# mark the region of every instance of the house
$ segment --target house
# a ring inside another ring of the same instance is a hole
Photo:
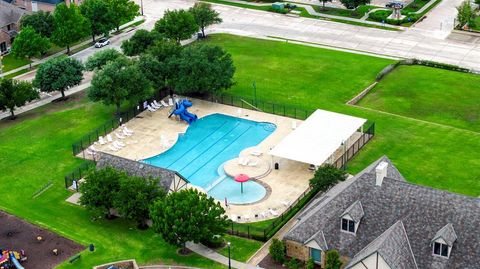
[[[46,11],[53,12],[56,6],[61,3],[66,3],[68,6],[70,3],[74,3],[78,5],[83,1],[81,0],[3,0],[11,3],[21,8],[30,12],[34,12],[42,10],[42,11]]]
[[[10,47],[12,43],[14,38],[18,33],[20,25],[20,21],[21,17],[25,14],[25,11],[13,5],[3,1],[0,1],[0,55],[6,53]]]
[[[470,197],[414,184],[407,182],[387,157],[382,157],[354,177],[339,184],[326,193],[313,200],[300,214],[297,222],[287,233],[284,238],[287,250],[287,255],[305,261],[312,257],[316,263],[324,266],[325,251],[333,249],[338,250],[347,269],[445,269],[449,268],[480,269],[480,198]]]
[[[177,173],[173,171],[136,161],[105,153],[98,153],[98,158],[96,161],[96,168],[101,169],[107,167],[111,167],[125,172],[130,176],[134,176],[146,178],[160,178],[159,187],[163,189],[167,192],[175,192],[180,190],[186,188],[189,181]]]

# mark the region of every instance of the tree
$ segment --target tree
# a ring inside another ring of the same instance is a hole
[[[85,63],[85,69],[88,71],[92,71],[96,69],[102,69],[102,67],[108,63],[108,62],[117,60],[119,58],[123,58],[124,60],[128,59],[124,55],[116,50],[116,49],[111,48],[109,49],[105,49],[97,52],[90,56]]]
[[[147,179],[140,177],[127,177],[129,176],[120,178],[119,190],[116,195],[116,198],[114,202],[114,206],[123,217],[129,220],[137,221],[139,229],[145,229],[148,227],[146,222],[149,217],[149,208],[155,200],[165,196],[163,190],[158,187],[158,179],[149,178]]]
[[[84,0],[80,6],[80,10],[82,15],[89,21],[90,29],[90,33],[92,37],[92,41],[95,42],[95,36],[103,34],[104,35],[108,35],[108,33],[113,27],[113,21],[110,14],[109,9],[108,3],[103,0]]]
[[[457,18],[459,25],[460,29],[466,25],[470,26],[468,27],[473,27],[475,23],[475,14],[470,4],[470,1],[464,1],[457,9],[458,11]]]
[[[194,189],[186,189],[178,192],[171,193],[164,199],[157,200],[151,208],[150,214],[153,224],[154,230],[161,235],[165,241],[171,244],[182,246],[184,251],[186,242],[191,241],[198,243],[202,240],[210,239],[214,236],[224,234],[229,222],[225,215],[225,210],[221,207],[220,203],[215,201],[212,197],[208,197],[205,193],[201,193]]]
[[[269,253],[273,260],[279,263],[283,263],[285,260],[285,254],[286,256],[285,249],[285,244],[280,240],[276,238],[274,238],[269,248]]]
[[[358,6],[363,5],[369,4],[372,1],[370,0],[340,0],[341,3],[348,9],[356,9]]]
[[[97,70],[94,75],[88,93],[90,99],[95,102],[101,101],[106,105],[115,105],[117,114],[119,114],[121,104],[126,101],[138,102],[151,96],[152,90],[150,83],[141,72],[137,64],[129,60],[125,61],[123,58],[119,58],[114,61],[108,62],[101,70]]]
[[[321,3],[322,1],[322,10],[325,10],[325,6],[326,2],[332,2],[332,0],[320,0]]]
[[[73,3],[68,6],[64,3],[60,3],[62,4],[57,5],[53,14],[55,30],[53,31],[52,38],[53,41],[56,45],[67,48],[67,54],[71,53],[70,52],[70,45],[86,35],[90,26],[86,18],[82,16],[80,12],[78,7]]]
[[[138,29],[130,39],[123,42],[121,46],[124,54],[128,56],[134,56],[143,53],[158,40],[161,38],[157,32],[153,31],[149,31],[142,29]]]
[[[313,259],[314,258],[309,258],[309,259],[306,264],[306,269],[314,269],[315,267],[315,263]]]
[[[342,265],[342,263],[340,260],[340,256],[337,250],[330,250],[326,252],[325,265],[325,269],[340,269]]]
[[[222,22],[222,20],[219,15],[220,14],[211,8],[211,4],[207,3],[199,2],[200,3],[195,3],[195,5],[191,8],[188,10],[192,13],[197,24],[200,28],[202,32],[202,36],[205,37],[205,28],[211,25]]]
[[[163,18],[157,21],[155,24],[154,30],[168,38],[173,40],[178,43],[182,40],[188,39],[200,29],[196,22],[193,14],[185,10],[172,10],[174,11],[167,10],[164,14]]]
[[[30,59],[33,57],[39,57],[43,53],[49,49],[50,44],[47,38],[43,37],[34,30],[34,28],[28,26],[22,29],[22,30],[14,40],[12,47],[12,53],[15,57],[22,58],[27,58],[30,62],[30,68],[32,67]]]
[[[21,22],[21,28],[23,29],[30,26],[38,33],[43,37],[50,38],[54,30],[54,19],[50,12],[46,12],[41,10],[30,14],[26,14],[22,17]]]
[[[176,75],[173,82],[175,91],[181,94],[196,93],[196,94],[217,93],[223,89],[229,89],[233,84],[233,77],[235,70],[231,56],[221,48],[217,46],[202,45],[197,45],[189,46],[183,49],[179,57],[176,61]]]
[[[107,0],[109,11],[112,21],[113,25],[116,29],[117,33],[121,24],[132,20],[136,17],[139,12],[139,6],[132,1],[128,0]]]
[[[62,99],[65,99],[65,91],[69,88],[80,84],[83,79],[83,66],[81,62],[75,59],[68,57],[57,57],[49,60],[42,64],[37,70],[35,78],[33,82],[35,87],[39,88],[43,92],[49,92],[60,91],[62,95]]]
[[[310,181],[310,186],[320,191],[327,191],[329,188],[337,183],[346,179],[346,175],[345,171],[338,169],[332,165],[326,164],[317,169],[314,176]]]
[[[28,102],[32,101],[39,98],[39,93],[35,90],[30,82],[24,81],[19,81],[6,78],[0,78],[0,110],[5,111],[10,111],[12,120],[16,118],[14,113],[15,107],[20,107],[24,105]]]
[[[81,184],[79,189],[81,194],[79,202],[88,209],[96,211],[106,215],[109,220],[111,217],[111,210],[114,206],[115,196],[120,188],[120,180],[126,177],[127,175],[110,167],[99,170],[93,170],[89,172],[85,178],[85,182]]]

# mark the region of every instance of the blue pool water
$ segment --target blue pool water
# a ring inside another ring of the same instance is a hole
[[[213,114],[202,118],[191,124],[185,134],[180,134],[175,145],[164,153],[144,160],[143,162],[156,166],[176,171],[189,180],[191,184],[201,187],[211,196],[222,201],[227,198],[229,203],[240,204],[256,202],[265,196],[266,192],[265,188],[257,182],[250,181],[243,184],[244,193],[240,192],[241,186],[230,177],[226,176],[222,166],[226,161],[236,158],[243,149],[257,145],[272,133],[277,128],[273,123],[258,122],[220,114]]]

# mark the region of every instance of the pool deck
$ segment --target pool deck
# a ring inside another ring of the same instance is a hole
[[[261,122],[270,122],[276,125],[277,129],[257,146],[253,148],[246,148],[240,153],[240,157],[248,158],[251,164],[256,163],[256,166],[240,165],[237,158],[229,161],[225,166],[225,170],[228,175],[235,175],[239,173],[244,173],[256,179],[261,184],[267,187],[267,196],[259,202],[245,205],[229,205],[226,209],[228,216],[238,222],[250,222],[273,218],[287,209],[290,203],[296,200],[308,187],[309,179],[313,177],[313,173],[307,164],[274,157],[268,154],[269,150],[277,144],[292,131],[292,122],[296,121],[296,126],[300,125],[302,121],[276,115],[219,104],[196,99],[192,99],[193,106],[187,110],[200,118],[212,114],[219,113]],[[167,150],[175,144],[179,133],[184,133],[188,127],[187,123],[173,118],[168,118],[169,108],[163,108],[155,112],[145,111],[130,121],[126,125],[129,129],[134,131],[133,135],[124,139],[118,139],[115,134],[116,130],[110,134],[114,140],[119,140],[127,145],[119,151],[111,151],[107,145],[94,144],[97,150],[134,160],[142,160],[159,154]],[[279,170],[273,169],[275,163],[279,164]],[[255,156],[251,153],[261,153],[261,156]],[[220,201],[224,207],[224,202]]]

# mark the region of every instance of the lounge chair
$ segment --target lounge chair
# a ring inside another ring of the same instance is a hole
[[[237,215],[233,214],[232,214],[230,218],[232,221],[237,221]]]
[[[297,124],[296,121],[292,121],[292,128],[291,126],[292,130],[295,130],[297,128]]]
[[[248,158],[240,157],[238,159],[238,164],[243,166],[247,166],[248,162],[249,164],[249,160]]]
[[[122,130],[122,131],[124,135],[128,136],[132,136],[134,134],[129,132],[125,129]]]
[[[134,131],[127,128],[127,126],[123,125],[123,130],[127,132],[128,133],[129,133],[133,134],[134,132]]]
[[[163,105],[159,103],[155,100],[152,102],[154,103],[156,107],[161,108],[163,107]]]
[[[157,110],[161,108],[161,106],[157,106],[153,101],[151,104],[150,102],[150,106],[155,109]]]
[[[101,137],[100,135],[99,140],[98,142],[102,145],[108,144],[107,143],[104,139],[102,135]]]
[[[173,99],[171,98],[169,98],[168,102],[169,106],[173,106],[174,104]]]
[[[262,155],[264,153],[258,150],[253,150],[250,154],[254,156],[257,156],[258,157]]]
[[[113,139],[111,135],[109,133],[107,136],[107,141],[109,142],[113,142]]]
[[[258,165],[258,161],[249,161],[248,163],[247,161],[247,166],[254,167],[256,167]]]
[[[121,139],[125,139],[126,137],[120,133],[116,132],[115,135],[117,138]]]
[[[149,105],[148,104],[147,108],[150,112],[154,112],[157,110],[155,109]]]
[[[244,218],[244,220],[248,222],[250,220],[250,216],[248,215],[246,215],[242,218]]]
[[[288,207],[292,204],[291,201],[286,200],[281,203],[286,207]]]
[[[119,149],[112,145],[109,145],[108,148],[113,151],[115,152],[119,150]]]
[[[161,105],[164,105],[162,106],[166,107],[170,106],[163,100],[160,101]]]
[[[278,212],[273,209],[270,208],[269,211],[269,213],[273,215],[273,216],[277,216],[280,214]]]
[[[113,143],[113,145],[119,148],[122,148],[126,146],[124,143],[117,140],[116,139]]]

